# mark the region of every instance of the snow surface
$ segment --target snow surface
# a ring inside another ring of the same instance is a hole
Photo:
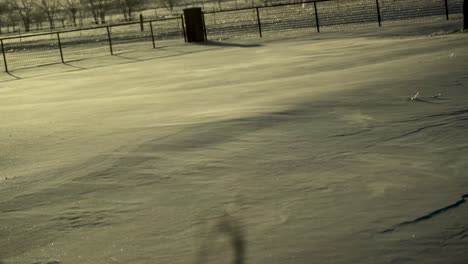
[[[3,74],[0,84],[0,263],[93,263],[231,263],[234,246],[239,250],[237,263],[370,263],[468,263],[468,208],[462,195],[468,193],[468,69],[468,33],[449,33],[444,29],[421,25],[365,32],[329,33],[278,40],[250,40],[243,43],[171,46],[152,51],[144,51],[16,72],[11,76]],[[236,238],[238,243],[231,247],[229,236]]]

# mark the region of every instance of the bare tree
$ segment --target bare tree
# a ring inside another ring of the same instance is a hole
[[[56,19],[61,23],[61,27],[64,28],[66,27],[66,23],[68,20],[68,25],[70,25],[69,16],[66,10],[65,11],[61,5],[59,8],[59,9],[56,14]],[[71,25],[75,26],[74,24]]]
[[[56,26],[54,24],[54,20],[56,17],[57,12],[59,9],[59,0],[36,0],[38,8],[41,13],[46,16],[46,17],[49,22],[50,29],[52,29]]]
[[[12,5],[11,1],[6,0],[2,2],[3,6],[4,13],[3,16],[5,22],[6,20],[7,32],[10,33],[10,28],[12,25],[13,29],[13,33],[15,30],[15,25],[19,23],[21,19],[20,18],[19,14],[16,11],[15,7]]]
[[[99,24],[99,19],[101,24],[105,24],[106,22],[106,16],[108,9],[112,7],[112,0],[87,0],[87,3],[88,7],[92,14],[96,24]]]
[[[80,2],[80,8],[78,10],[78,14],[80,28],[84,23],[84,19],[89,17],[90,13],[88,8],[86,8],[87,6],[87,0],[79,0]]]
[[[62,4],[62,6],[64,10],[69,16],[72,23],[74,27],[77,27],[77,20],[79,13],[83,7],[82,5],[82,1],[80,0],[65,0]]]
[[[35,0],[11,0],[8,2],[10,5],[12,10],[16,11],[21,18],[22,21],[25,29],[25,31],[29,32],[30,31],[30,27],[35,10],[36,6]]]
[[[0,34],[2,34],[2,27],[4,20],[4,15],[8,14],[6,13],[8,12],[6,3],[4,1],[0,1]]]
[[[221,9],[222,11],[222,7],[221,4],[222,0],[214,0],[214,4],[216,4],[217,3],[220,11]]]
[[[116,4],[120,9],[123,14],[126,21],[128,20],[132,20],[133,16],[133,13],[139,8],[145,5],[147,1],[145,0],[116,0]]]
[[[31,20],[36,26],[36,30],[42,30],[42,25],[45,20],[47,20],[47,19],[46,15],[42,12],[38,12],[39,10],[35,11],[37,12],[33,12],[33,14],[31,16]]]
[[[167,9],[171,11],[169,12],[173,12],[174,7],[178,4],[179,4],[180,0],[160,0],[162,5],[163,6]]]
[[[95,6],[95,1],[93,0],[86,0],[87,2],[87,6],[88,8],[91,12],[93,16],[95,23],[95,24],[99,24],[99,16],[98,11]]]

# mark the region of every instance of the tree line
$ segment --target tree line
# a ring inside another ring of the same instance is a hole
[[[56,26],[56,23],[61,23],[64,28],[66,22],[72,26],[82,25],[84,19],[91,18],[94,24],[105,24],[107,16],[111,14],[121,14],[125,21],[129,21],[134,19],[135,13],[145,8],[150,4],[166,7],[172,11],[174,7],[180,0],[0,0],[0,24],[10,24],[21,23],[25,31],[30,31],[33,23],[40,24],[44,22],[48,23],[48,27],[53,30]]]
[[[2,25],[7,26],[9,31],[10,26],[21,24],[25,31],[29,32],[35,24],[38,29],[41,28],[43,23],[47,23],[47,27],[52,30],[59,24],[62,27],[69,26],[80,27],[91,19],[90,23],[99,24],[106,24],[109,15],[120,14],[124,21],[130,21],[135,19],[135,13],[151,8],[165,8],[172,13],[174,8],[181,5],[192,5],[201,4],[202,8],[205,4],[210,2],[220,10],[222,10],[221,3],[227,1],[235,3],[235,9],[238,5],[253,6],[258,3],[265,5],[276,3],[284,2],[295,3],[304,1],[302,0],[0,0],[0,34],[2,34]]]

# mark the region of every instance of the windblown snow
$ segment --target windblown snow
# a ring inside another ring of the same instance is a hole
[[[4,74],[0,78],[0,263],[59,263],[82,264],[121,263],[230,263],[234,257],[237,264],[340,263],[468,263],[468,206],[465,202],[468,191],[468,33],[432,34],[414,27],[369,32],[328,33],[278,40],[250,40],[231,44],[180,45],[33,69]]]

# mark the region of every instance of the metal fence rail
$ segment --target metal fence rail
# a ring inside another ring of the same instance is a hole
[[[301,34],[312,34],[316,32],[339,30],[345,28],[377,27],[396,23],[405,24],[415,22],[423,22],[454,19],[462,18],[463,0],[317,0],[293,4],[283,4],[204,13],[207,38],[213,40],[221,40],[231,38],[240,38],[274,36],[290,32]],[[167,40],[185,41],[184,17],[179,17],[89,28],[14,37],[0,39],[0,68],[7,72],[12,70],[56,63],[64,63],[85,58],[128,52],[138,47],[156,48],[160,42]]]

